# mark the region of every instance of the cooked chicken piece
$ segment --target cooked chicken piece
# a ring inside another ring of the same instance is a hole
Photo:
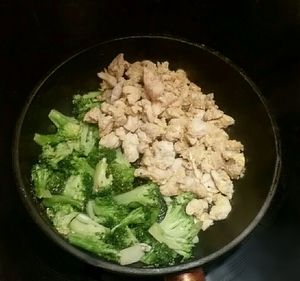
[[[117,148],[119,147],[121,143],[119,138],[118,138],[114,132],[112,132],[106,135],[101,138],[99,144],[105,147],[107,147],[113,149]]]
[[[225,195],[230,199],[232,198],[233,190],[233,184],[230,178],[224,170],[218,169],[220,170],[212,170],[211,173],[212,178],[217,188],[221,193]]]
[[[110,133],[113,129],[114,124],[113,117],[111,116],[106,116],[101,114],[99,117],[98,121],[99,133],[101,137],[102,137]]]
[[[203,185],[209,192],[214,193],[218,193],[219,191],[216,187],[216,186],[211,175],[209,173],[205,173],[202,175],[201,182]]]
[[[167,181],[172,174],[172,172],[170,169],[166,170],[160,169],[154,166],[150,166],[146,168],[137,168],[134,173],[136,177],[148,178],[156,183],[161,185],[167,182]]]
[[[119,99],[121,96],[124,82],[125,81],[121,79],[114,88],[113,88],[111,92],[111,96],[110,100],[112,103]]]
[[[164,196],[173,196],[178,195],[182,192],[181,191],[179,187],[179,185],[176,181],[176,178],[171,177],[166,183],[159,186],[160,193]]]
[[[219,169],[224,167],[224,160],[220,152],[218,151],[209,150],[205,150],[203,153],[203,157],[201,162],[200,165],[202,171],[206,173],[210,173],[211,170],[214,170]]]
[[[175,103],[175,105],[178,99],[178,97],[174,94],[171,92],[166,91],[165,90],[164,95],[159,96],[158,100],[162,103],[163,106],[167,108],[167,107],[172,106],[173,106],[173,103]]]
[[[192,215],[199,219],[200,220],[201,215],[205,212],[207,212],[208,208],[208,204],[205,200],[201,199],[193,199],[187,204],[186,208],[186,212],[188,215]]]
[[[215,120],[213,120],[209,121],[209,123],[214,125],[219,128],[223,128],[223,129],[228,127],[229,126],[234,124],[234,119],[231,117],[225,114],[220,118]]]
[[[225,150],[239,152],[243,151],[244,148],[242,144],[241,143],[241,142],[234,140],[228,140],[226,143]]]
[[[155,116],[156,119],[165,109],[162,105],[161,103],[157,102],[153,102],[152,105],[152,110],[153,116]]]
[[[139,141],[137,135],[129,132],[129,133],[126,134],[123,140],[122,146],[125,158],[130,162],[135,162],[139,157],[139,153],[138,149]]]
[[[120,53],[115,57],[108,67],[108,71],[111,75],[116,77],[118,79],[123,76],[124,72],[128,67],[128,62],[125,61],[123,53]]]
[[[127,132],[123,127],[118,127],[120,128],[116,128],[115,131],[116,136],[121,140],[124,140],[125,136],[126,136]]]
[[[164,128],[163,128],[158,125],[152,123],[148,123],[142,123],[140,127],[140,129],[146,133],[148,137],[154,140],[163,135],[164,133]]]
[[[101,114],[100,108],[99,107],[95,107],[91,109],[85,114],[83,121],[84,121],[84,122],[97,124],[100,116]]]
[[[179,118],[180,116],[184,116],[185,114],[183,110],[182,111],[181,107],[170,107],[166,109],[163,115],[163,117],[164,117],[168,119],[175,118]]]
[[[144,73],[143,78],[145,91],[148,98],[152,101],[156,101],[163,93],[164,89],[164,85],[161,81],[159,77],[148,68],[146,66],[144,69]]]
[[[221,220],[226,219],[231,210],[231,206],[228,198],[220,194],[217,194],[215,198],[215,203],[211,208],[210,212],[209,213],[209,217],[213,220]]]
[[[206,121],[213,120],[221,118],[224,114],[223,111],[220,110],[214,107],[212,108],[211,108],[207,110],[206,111],[203,117],[203,120]]]
[[[167,126],[164,138],[169,141],[174,142],[181,139],[183,137],[184,129],[181,125],[180,123],[176,123],[178,124],[174,124]]]
[[[200,138],[210,133],[214,130],[214,126],[208,123],[203,121],[201,118],[197,117],[192,119],[190,124],[188,126],[188,133],[190,136]]]
[[[184,192],[191,192],[195,194],[199,198],[205,198],[208,194],[207,190],[195,176],[186,176],[186,177],[180,180],[179,179],[180,186],[180,190],[182,190]]]
[[[188,143],[186,141],[182,140],[175,142],[174,147],[174,148],[176,152],[177,153],[181,155],[181,156],[185,154],[186,151],[189,147]]]
[[[123,93],[126,97],[128,102],[130,105],[134,105],[141,97],[141,89],[137,88],[139,87],[131,86],[124,86],[123,89]]]
[[[117,84],[117,80],[116,78],[105,71],[106,72],[101,72],[97,74],[98,77],[102,79],[105,84],[104,83],[102,88],[102,89],[104,89],[102,90],[112,88]]]
[[[204,212],[200,217],[199,219],[202,223],[202,228],[200,228],[204,231],[209,227],[213,225],[213,221],[210,217],[208,213]]]
[[[144,72],[144,68],[142,64],[139,62],[135,62],[131,64],[130,64],[128,69],[125,73],[129,80],[133,82],[133,84],[135,84],[141,82],[143,77]]]
[[[245,158],[243,153],[240,153],[232,151],[224,151],[222,154],[223,158],[226,160],[225,163],[224,169],[232,179],[237,179],[241,177],[243,175],[245,166]]]
[[[153,165],[161,169],[166,169],[171,166],[174,162],[175,158],[175,152],[174,147],[172,142],[164,141],[155,141],[152,146],[154,156],[153,159]]]
[[[128,116],[127,121],[127,122],[124,126],[124,128],[131,132],[135,132],[139,127],[140,122],[138,117],[136,116],[132,117],[134,116]]]

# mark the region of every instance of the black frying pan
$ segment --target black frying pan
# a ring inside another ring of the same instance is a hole
[[[17,125],[14,149],[14,166],[18,189],[25,204],[31,216],[44,232],[62,248],[88,263],[114,272],[139,275],[152,275],[176,273],[198,267],[213,260],[232,249],[246,237],[257,225],[266,211],[275,192],[280,170],[280,147],[275,125],[263,99],[258,90],[250,79],[228,59],[202,45],[198,45],[175,39],[155,36],[144,36],[117,39],[96,45],[77,54],[64,62],[48,74],[35,88],[25,106]],[[139,265],[121,266],[104,260],[71,245],[56,232],[34,198],[30,181],[30,170],[33,163],[37,161],[39,148],[33,141],[34,132],[46,132],[50,125],[47,115],[53,107],[70,115],[72,96],[79,91],[96,90],[99,85],[99,80],[95,74],[101,70],[120,52],[124,52],[126,60],[130,62],[147,59],[155,61],[169,61],[171,69],[182,68],[186,71],[190,80],[201,86],[204,93],[214,92],[216,102],[220,108],[236,120],[236,124],[229,129],[230,136],[241,141],[245,145],[246,165],[246,172],[244,177],[235,183],[235,191],[232,201],[232,211],[226,220],[218,222],[206,231],[200,233],[200,241],[195,249],[193,259],[179,265],[161,268],[143,268]]]

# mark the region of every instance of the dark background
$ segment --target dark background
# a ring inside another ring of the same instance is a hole
[[[299,158],[300,116],[300,0],[242,0],[238,1],[210,0],[179,1],[147,0],[107,1],[85,0],[23,0],[15,1],[1,0],[0,5],[0,155],[1,162],[0,179],[0,281],[59,280],[128,280],[101,271],[83,264],[56,247],[52,242],[48,240],[30,220],[16,192],[11,165],[11,144],[15,122],[26,99],[37,82],[52,68],[77,51],[101,41],[116,37],[143,34],[155,34],[175,36],[199,43],[203,43],[227,56],[246,71],[262,91],[278,123],[282,142],[283,160],[283,170],[277,194],[268,213],[261,224],[249,239],[228,256],[205,268],[208,281],[221,280],[256,281],[275,280],[300,280],[300,189],[299,184],[300,164]]]

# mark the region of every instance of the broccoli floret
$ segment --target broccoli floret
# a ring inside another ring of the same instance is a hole
[[[109,165],[108,169],[113,178],[113,189],[116,194],[126,192],[133,189],[134,175],[134,169],[126,159],[120,150],[116,150],[116,157],[114,161]]]
[[[100,160],[96,166],[94,176],[94,182],[93,189],[95,193],[101,192],[102,191],[106,189],[112,185],[112,181],[113,181],[112,175],[107,175],[107,171],[108,165],[106,159],[107,158],[104,158]]]
[[[83,203],[87,200],[91,192],[90,193],[91,187],[91,181],[89,176],[85,174],[80,174],[78,175],[71,175],[67,180],[65,184],[65,187],[63,191],[63,195],[67,196],[73,199]]]
[[[67,204],[63,204],[57,203],[53,205],[52,204],[52,208],[47,208],[48,217],[51,214],[50,218],[52,221],[54,226],[60,234],[67,235],[70,231],[69,225],[70,223],[78,214],[71,205]],[[48,211],[50,210],[52,211],[51,213]]]
[[[94,168],[90,166],[85,157],[81,157],[79,154],[74,152],[59,163],[58,168],[61,170],[66,171],[70,175],[75,174],[88,175],[92,178],[93,177],[95,172]]]
[[[110,232],[109,228],[107,228],[104,226],[96,222],[86,215],[81,213],[80,213],[73,219],[72,220],[69,225],[70,230],[75,233],[86,236],[97,236],[102,239],[106,235]]]
[[[158,241],[152,241],[151,246],[151,250],[145,254],[141,260],[141,262],[147,265],[155,266],[159,267],[160,266],[169,266],[173,265],[178,261],[179,257],[179,255],[173,250],[169,248],[166,244],[157,242]]]
[[[149,184],[142,185],[137,187],[130,191],[114,196],[114,200],[118,202],[120,204],[129,205],[133,205],[133,206],[137,205],[150,206],[159,206],[160,204],[160,198],[161,196],[157,185],[153,183],[149,183]]]
[[[86,94],[81,95],[79,94],[73,96],[73,102],[72,100],[73,106],[73,113],[77,118],[81,120],[83,119],[85,114],[91,109],[100,105],[101,103],[99,99],[98,98],[101,94],[101,92],[99,91],[93,91],[95,92],[90,92]]]
[[[104,242],[101,239],[97,238],[99,237],[82,235],[77,233],[69,233],[67,237],[70,243],[102,257],[110,261],[119,262],[120,258],[120,252],[113,246]]]
[[[194,221],[193,217],[186,215],[185,208],[186,204],[179,204],[180,200],[179,199],[179,203],[175,198],[169,205],[166,215],[163,220],[159,223],[155,222],[149,229],[149,233],[158,241],[161,243],[165,243],[168,247],[172,249],[180,255],[185,259],[190,258],[192,254],[192,249],[194,245],[194,239],[196,235],[197,235],[201,228],[201,223]]]
[[[35,193],[38,198],[44,198],[51,197],[51,193],[48,188],[48,184],[52,177],[52,171],[51,171],[47,168],[41,165],[37,164],[32,168],[31,175],[31,177],[34,184],[35,189]]]
[[[47,135],[35,134],[34,139],[34,141],[38,144],[42,146],[48,145],[52,145],[57,144],[63,141],[70,140],[78,139],[80,137],[81,129],[80,123],[74,118],[65,115],[56,110],[51,110],[48,116],[51,121],[53,122],[57,129],[56,133],[51,135]]]
[[[84,124],[81,124],[81,134],[80,139],[79,150],[84,156],[88,156],[91,152],[92,150],[98,146],[99,138],[98,130],[97,130],[96,126]]]
[[[74,245],[84,249],[108,260],[116,262],[122,265],[126,265],[134,263],[140,261],[144,254],[151,248],[147,245],[142,243],[136,244],[130,247],[120,250],[116,249],[113,245],[106,243],[100,239],[94,236],[87,236],[81,235],[77,233],[69,233],[68,238],[69,242]]]
[[[112,232],[114,232],[117,228],[125,226],[145,223],[146,220],[147,222],[147,215],[142,207],[140,207],[133,210],[121,221],[117,225],[112,228]]]
[[[70,155],[71,155],[74,150],[78,149],[78,142],[69,141],[67,142],[62,142],[55,146],[45,145],[42,148],[41,161],[48,163],[52,168],[57,168],[58,163]]]
[[[97,147],[95,146],[92,150],[87,157],[87,160],[89,164],[93,167],[95,167],[98,163],[100,159],[106,158],[107,163],[110,164],[113,162],[116,157],[116,150],[108,148],[101,146]]]
[[[139,242],[135,236],[135,235],[131,229],[126,225],[125,226],[121,226],[114,230],[108,237],[108,243],[109,243],[115,246],[116,248],[121,249],[129,247],[134,245],[135,244],[139,243]]]
[[[81,202],[72,198],[68,196],[62,195],[51,195],[51,197],[43,199],[42,203],[45,207],[52,208],[56,206],[58,204],[68,204],[73,206],[77,208],[78,209],[82,209],[83,206]]]
[[[108,195],[104,196],[95,198],[95,200],[90,200],[87,204],[87,212],[90,217],[94,219],[97,217],[97,221],[107,226],[112,227],[120,223],[129,213],[130,212],[126,206],[120,205],[116,202]]]

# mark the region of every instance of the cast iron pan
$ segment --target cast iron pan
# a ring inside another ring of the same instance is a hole
[[[243,240],[257,225],[266,211],[275,192],[280,170],[280,147],[275,124],[259,91],[248,77],[228,59],[216,52],[202,45],[198,45],[177,39],[157,36],[138,36],[118,39],[98,44],[75,55],[61,64],[48,74],[37,86],[33,91],[26,104],[17,125],[14,149],[14,167],[18,188],[24,203],[33,219],[45,233],[61,247],[89,264],[111,271],[125,274],[142,275],[165,275],[187,271],[201,266],[215,259],[230,250]],[[244,144],[246,159],[246,172],[244,177],[235,183],[235,191],[232,201],[232,211],[226,220],[218,222],[212,227],[200,234],[200,241],[194,251],[194,258],[184,263],[174,266],[159,268],[142,268],[139,264],[128,266],[121,266],[104,260],[71,245],[56,232],[34,198],[30,181],[30,171],[32,164],[36,162],[40,149],[33,141],[34,132],[47,132],[51,127],[47,115],[51,109],[55,108],[67,114],[71,114],[71,104],[72,96],[79,91],[84,92],[97,89],[99,85],[99,80],[95,74],[101,70],[120,52],[125,53],[125,59],[130,62],[147,59],[155,61],[169,61],[171,69],[181,68],[187,71],[190,80],[201,86],[204,93],[214,92],[216,102],[225,113],[229,114],[236,120],[236,124],[229,129],[230,136],[239,140]],[[201,280],[203,274],[199,270],[185,277]]]

